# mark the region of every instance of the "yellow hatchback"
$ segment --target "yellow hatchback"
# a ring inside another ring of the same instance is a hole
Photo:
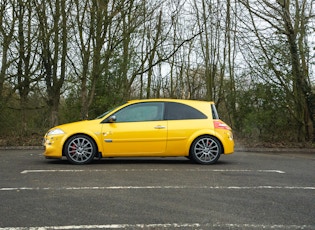
[[[146,100],[133,100],[113,110],[107,112],[101,116],[93,120],[82,121],[60,125],[49,130],[44,137],[44,142],[45,150],[44,154],[46,158],[62,158],[64,155],[72,164],[83,164],[90,163],[94,158],[119,157],[165,157],[184,156],[189,158],[200,164],[212,164],[218,161],[221,154],[230,154],[234,152],[234,144],[233,135],[230,127],[220,120],[214,103],[204,101],[169,99],[148,99]]]

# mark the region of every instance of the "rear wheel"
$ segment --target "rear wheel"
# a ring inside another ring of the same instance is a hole
[[[210,136],[201,136],[194,140],[191,147],[190,151],[190,155],[193,160],[198,163],[203,164],[213,164],[217,162],[222,152],[222,148],[220,143],[217,138]]]
[[[66,143],[64,147],[64,151],[66,158],[67,156],[68,161],[74,164],[86,164],[91,162],[94,158],[97,151],[97,148],[94,142],[90,137],[83,135],[76,135],[72,137],[66,142]]]

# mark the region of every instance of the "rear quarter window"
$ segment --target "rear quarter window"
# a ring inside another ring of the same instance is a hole
[[[198,110],[190,106],[184,104],[172,102],[168,102],[167,101],[166,106],[165,120],[178,120],[197,119],[207,119],[207,116]]]
[[[219,119],[219,117],[215,104],[211,104],[211,110],[213,119]]]

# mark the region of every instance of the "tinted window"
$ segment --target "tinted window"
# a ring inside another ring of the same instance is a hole
[[[154,103],[142,103],[131,105],[122,109],[121,110],[114,114],[115,117],[116,115],[116,122],[132,122],[149,121],[162,120],[163,116],[163,103],[156,103],[152,102]]]
[[[165,119],[168,120],[176,120],[195,119],[205,119],[208,117],[204,115],[204,114],[197,110],[196,109],[184,104],[171,102],[167,102],[169,103],[166,103],[166,110]]]
[[[219,117],[218,113],[214,104],[211,104],[211,108],[213,119],[219,119]]]

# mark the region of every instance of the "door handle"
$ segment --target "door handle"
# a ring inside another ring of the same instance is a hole
[[[167,127],[164,126],[158,125],[153,128],[157,129],[165,129]]]

